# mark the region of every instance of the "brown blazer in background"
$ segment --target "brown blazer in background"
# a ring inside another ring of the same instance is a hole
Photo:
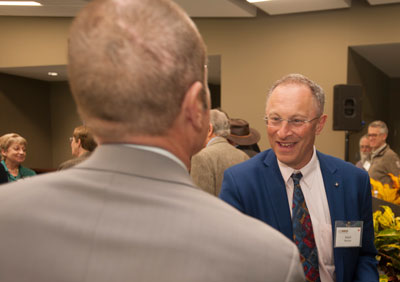
[[[93,152],[88,152],[90,151],[83,153],[81,156],[73,158],[64,162],[59,165],[58,170],[62,170],[65,169],[70,168],[82,162],[88,158],[91,154]]]
[[[400,172],[400,160],[398,155],[391,149],[387,143],[386,146],[376,153],[371,155],[371,165],[368,171],[370,177],[374,179],[379,181],[384,184],[392,184],[392,181],[388,173],[391,173],[396,176],[399,176]]]
[[[199,186],[203,190],[218,197],[221,189],[224,171],[228,168],[236,164],[240,163],[249,159],[247,154],[231,145],[224,137],[214,137],[207,146],[198,153],[192,157],[191,164],[191,176],[195,184]]]

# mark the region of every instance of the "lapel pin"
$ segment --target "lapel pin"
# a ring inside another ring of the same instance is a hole
[[[335,182],[334,186],[337,187],[339,186],[339,183],[337,182]]]

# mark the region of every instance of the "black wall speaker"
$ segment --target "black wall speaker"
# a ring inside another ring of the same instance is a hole
[[[333,130],[360,131],[362,128],[361,109],[362,111],[362,94],[363,88],[359,85],[347,85],[342,84],[334,86],[334,98],[333,121]]]

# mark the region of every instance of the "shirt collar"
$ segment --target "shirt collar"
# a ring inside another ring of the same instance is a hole
[[[166,150],[159,147],[149,146],[145,145],[129,144],[122,144],[125,146],[142,150],[145,150],[160,154],[171,159],[177,163],[185,169],[186,172],[187,170],[187,168],[183,162],[170,152]]]
[[[386,148],[387,144],[388,143],[384,143],[383,145],[376,150],[372,152],[371,151],[371,156],[372,158],[378,155]]]
[[[21,166],[19,166],[19,168],[18,175],[16,176],[12,175],[9,171],[7,165],[5,164],[5,160],[2,160],[1,162],[4,168],[9,180],[9,182],[11,181],[15,181],[21,178],[22,178],[21,170]]]
[[[282,176],[286,184],[287,182],[291,180],[291,175],[300,171],[303,175],[302,179],[307,185],[307,187],[311,187],[310,182],[311,184],[312,174],[318,167],[318,158],[317,158],[315,146],[313,148],[313,154],[311,159],[304,167],[299,170],[296,170],[277,160]]]
[[[206,147],[210,145],[218,136],[214,136],[216,137],[211,138],[208,142],[206,146]]]

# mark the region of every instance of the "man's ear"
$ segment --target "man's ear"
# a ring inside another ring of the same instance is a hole
[[[76,142],[80,148],[81,146],[82,148],[81,144],[81,139],[79,138],[75,139],[77,140]]]
[[[209,127],[209,128],[208,132],[207,137],[210,138],[214,131],[213,130],[213,126],[210,122]]]
[[[319,119],[316,127],[316,135],[320,134],[320,133],[322,130],[325,124],[327,119],[327,115],[323,114]]]
[[[201,96],[203,91],[203,85],[200,81],[195,81],[187,91],[184,98],[182,105],[182,109],[184,116],[186,120],[193,124],[196,129],[202,129],[203,127],[206,109],[204,107]]]

